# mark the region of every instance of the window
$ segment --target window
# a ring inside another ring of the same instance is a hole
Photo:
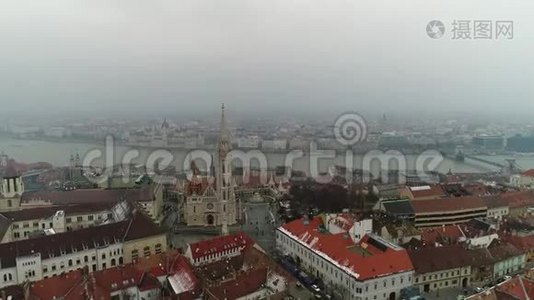
[[[160,254],[161,252],[161,243],[160,245],[159,243],[155,245],[155,252],[156,254]]]
[[[29,223],[23,223],[23,228],[28,228],[29,227]]]
[[[12,207],[12,200],[8,199],[7,203],[8,201],[8,207]]]
[[[87,263],[88,261],[88,256],[86,256],[88,255],[84,256],[84,262]]]
[[[111,258],[111,266],[115,266],[116,265],[116,261],[114,257],[112,260]]]
[[[93,221],[94,220],[94,216],[93,215],[89,215],[88,218],[89,221]]]
[[[19,225],[17,224],[13,224],[13,228],[16,229],[20,228],[19,227]]]
[[[70,266],[72,266],[72,259],[69,259],[68,264]]]
[[[102,265],[102,269],[106,269],[106,263],[103,263]]]
[[[107,258],[106,257],[105,253],[102,253],[102,257],[101,255],[102,259],[103,259]]]
[[[145,258],[146,257],[150,256],[150,247],[146,246],[143,250]]]
[[[132,259],[137,259],[138,257],[138,251],[137,249],[133,249],[131,253]]]
[[[56,269],[56,265],[54,264],[52,264],[52,271],[55,271]]]
[[[16,239],[20,238],[20,233],[18,232],[14,232],[14,238],[18,238]]]
[[[67,217],[66,219],[66,223],[71,223],[71,221],[72,221],[70,217]]]
[[[33,227],[38,227],[39,226],[38,222],[33,222]]]
[[[82,216],[78,216],[77,218],[77,222],[82,222],[83,221],[83,217]]]

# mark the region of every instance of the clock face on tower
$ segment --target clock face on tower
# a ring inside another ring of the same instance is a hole
[[[208,203],[207,205],[207,209],[211,209],[209,210],[213,209],[214,205],[212,203]]]

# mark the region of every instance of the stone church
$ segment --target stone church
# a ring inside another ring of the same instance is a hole
[[[228,234],[228,225],[236,224],[238,218],[239,211],[232,180],[231,165],[231,160],[228,154],[232,151],[230,133],[225,118],[224,105],[223,103],[220,127],[220,132],[217,143],[215,162],[215,180],[206,176],[200,176],[197,172],[193,172],[192,178],[184,188],[185,204],[184,220],[188,226],[212,226],[221,227],[222,234]]]

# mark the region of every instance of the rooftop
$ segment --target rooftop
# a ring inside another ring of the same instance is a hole
[[[278,229],[284,233],[291,236],[299,242],[356,278],[362,280],[384,276],[394,273],[398,273],[413,270],[413,267],[405,249],[392,244],[373,234],[367,235],[357,244],[353,243],[351,238],[347,237],[345,233],[332,234],[326,233],[320,229],[323,225],[323,220],[319,217],[315,217],[311,220],[307,221],[300,219],[284,224]]]
[[[145,186],[138,188],[112,189],[80,189],[68,191],[44,191],[23,193],[21,200],[21,204],[28,203],[32,201],[45,201],[55,205],[78,204],[83,204],[99,202],[116,202],[127,199],[135,202],[152,200],[152,186]]]
[[[146,216],[138,212],[128,219],[119,222],[62,233],[7,243],[0,244],[0,262],[3,268],[15,266],[16,258],[19,257],[40,253],[42,259],[45,259],[87,249],[91,249],[102,245],[111,244],[124,241],[133,240],[154,235],[162,234],[164,232]]]
[[[214,238],[189,244],[191,251],[192,258],[196,259],[214,254],[223,252],[231,249],[235,249],[239,248],[241,252],[246,248],[252,246],[255,242],[247,235],[242,232],[230,235],[221,236]]]
[[[51,217],[58,211],[64,211],[66,215],[78,214],[85,213],[103,211],[111,209],[116,203],[114,202],[93,202],[95,203],[72,204],[66,204],[62,205],[41,207],[31,208],[13,211],[9,211],[0,213],[8,219],[12,221],[22,221],[40,219],[45,219]]]
[[[411,201],[411,204],[416,214],[434,213],[445,212],[455,212],[460,211],[471,210],[486,209],[487,207],[484,201],[480,197],[472,196],[466,196],[462,197],[458,197],[438,199],[427,200],[421,201]]]

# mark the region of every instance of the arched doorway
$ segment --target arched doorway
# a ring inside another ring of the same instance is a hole
[[[391,292],[393,293],[390,293],[389,298],[389,300],[396,300],[396,296],[395,292]]]
[[[463,288],[467,287],[468,281],[467,283],[468,279],[469,278],[463,278],[462,281],[462,286]]]
[[[210,214],[208,215],[207,216],[207,224],[209,225],[213,225],[214,223],[214,216]]]

